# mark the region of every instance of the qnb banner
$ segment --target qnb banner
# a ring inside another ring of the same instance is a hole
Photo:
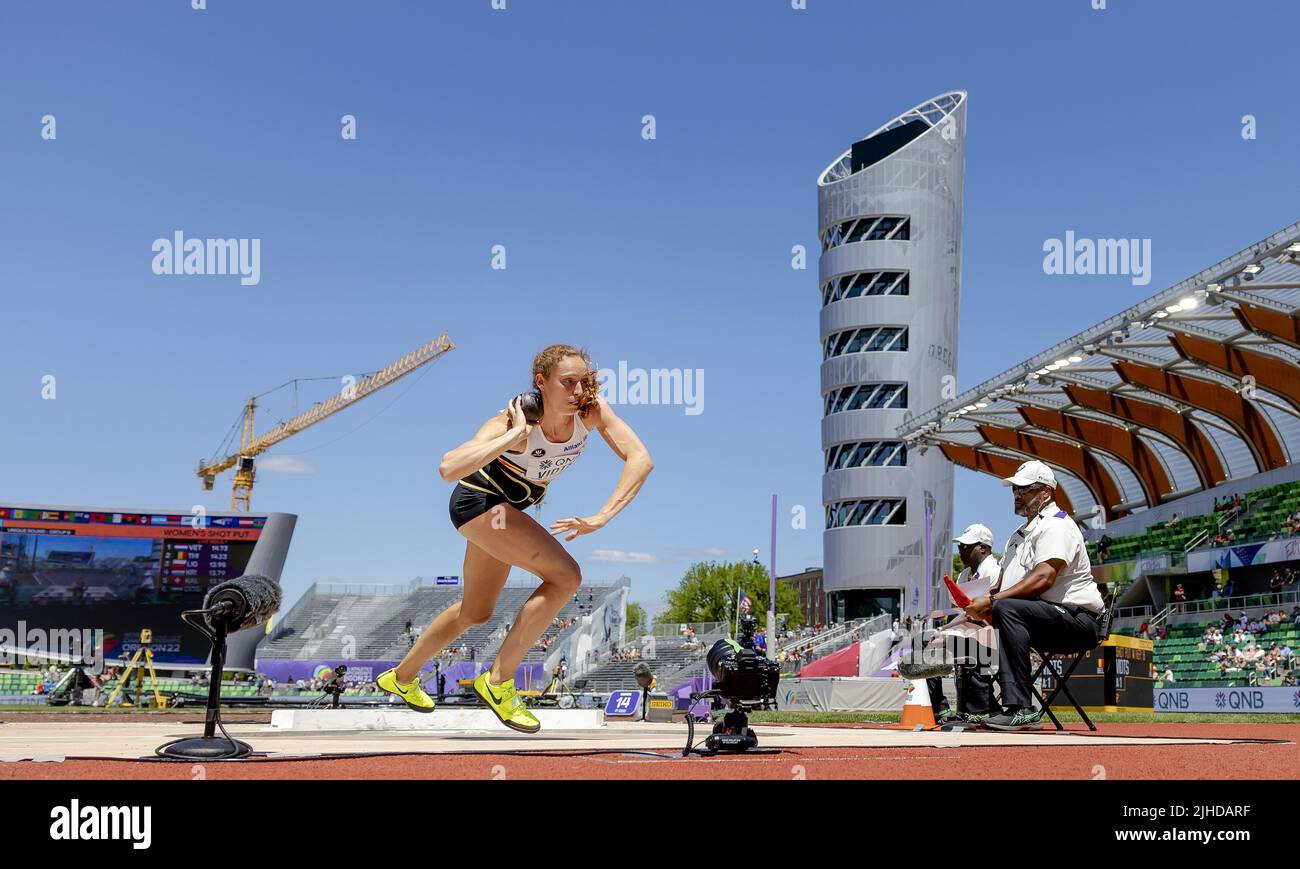
[[[1154,712],[1176,713],[1180,712],[1211,713],[1219,712],[1228,713],[1240,712],[1255,713],[1295,713],[1300,711],[1300,689],[1293,687],[1251,687],[1225,688],[1164,688],[1154,690]]]

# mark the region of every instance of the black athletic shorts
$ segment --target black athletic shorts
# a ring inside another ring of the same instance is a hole
[[[501,504],[508,504],[522,510],[541,501],[546,491],[546,486],[524,478],[522,469],[503,459],[497,459],[459,482],[452,493],[449,505],[449,513],[454,526],[458,529],[469,521]],[[507,498],[502,492],[510,492],[514,497]]]
[[[475,490],[458,483],[452,493],[449,505],[449,513],[454,526],[458,529],[463,525],[478,516],[491,510],[499,504],[509,503],[504,497]]]

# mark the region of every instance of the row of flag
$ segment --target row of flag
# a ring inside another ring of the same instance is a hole
[[[67,511],[50,511],[14,508],[0,508],[0,519],[105,524],[176,527],[192,527],[196,517],[185,515],[164,515]],[[262,528],[265,524],[265,517],[212,516],[199,518],[199,527],[234,528]]]

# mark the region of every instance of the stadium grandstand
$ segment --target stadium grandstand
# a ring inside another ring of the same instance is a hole
[[[1295,684],[1290,650],[1297,646],[1300,621],[1300,380],[1300,223],[1291,225],[1007,370],[937,407],[911,417],[897,432],[911,450],[939,449],[955,465],[1004,478],[1029,457],[1048,463],[1060,481],[1057,500],[1084,528],[1095,577],[1115,594],[1115,632],[1143,633],[1156,640],[1155,667],[1166,683],[1193,686]]]

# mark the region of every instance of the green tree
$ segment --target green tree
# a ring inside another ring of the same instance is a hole
[[[634,638],[639,636],[649,628],[649,624],[645,609],[640,603],[628,602],[626,609],[626,636],[629,642]]]
[[[735,616],[737,590],[742,587],[753,602],[752,613],[761,618],[768,608],[769,575],[766,568],[754,562],[719,562],[709,561],[692,564],[676,588],[667,593],[667,609],[657,617],[656,623],[732,622]],[[796,589],[786,584],[777,582],[776,612],[788,614],[788,626],[794,629],[803,625],[803,617]]]

